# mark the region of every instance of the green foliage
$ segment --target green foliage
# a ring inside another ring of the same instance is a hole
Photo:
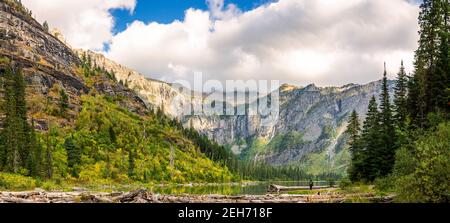
[[[356,111],[354,109],[352,113],[351,113],[346,132],[345,132],[348,136],[349,134],[349,141],[348,143],[350,147],[349,148],[352,153],[357,153],[359,152],[358,149],[359,148],[357,144],[360,137],[360,135],[359,135],[361,130],[359,121],[359,117]]]
[[[396,124],[402,129],[403,129],[406,122],[408,113],[407,114],[407,110],[408,104],[407,106],[408,77],[405,71],[405,68],[402,60],[400,70],[397,75],[395,90],[394,102],[395,110],[396,112],[394,116]]]
[[[366,119],[364,122],[362,133],[360,139],[354,143],[352,150],[352,161],[351,165],[349,169],[349,177],[353,182],[362,181],[371,181],[379,176],[379,171],[377,168],[381,158],[377,156],[382,144],[382,140],[380,134],[381,131],[379,123],[380,117],[375,97],[373,97],[369,103],[369,107]]]
[[[326,179],[330,176],[334,179],[338,179],[344,177],[346,174],[346,167],[350,159],[349,149],[342,149],[331,158],[326,150],[318,153],[312,153],[308,154],[305,158],[300,161],[299,164],[300,168],[307,174],[313,176],[321,180]]]
[[[362,132],[360,137],[358,134],[359,123],[357,121],[357,114],[353,113],[351,117],[347,132],[351,136],[350,141],[350,147],[352,154],[352,160],[350,168],[348,170],[350,179],[354,182],[372,182],[376,179],[388,176],[392,171],[395,160],[395,152],[398,146],[397,139],[397,132],[394,120],[393,112],[391,107],[387,79],[387,73],[385,68],[383,77],[382,92],[380,96],[380,112],[374,96],[369,103],[368,113],[364,123]]]
[[[3,84],[2,88],[4,89],[4,102],[2,107],[4,111],[5,116],[2,121],[3,125],[3,128],[0,133],[1,137],[0,148],[0,171],[19,173],[19,172],[34,176],[40,176],[41,170],[40,162],[42,150],[41,146],[36,137],[36,133],[34,131],[34,125],[30,126],[27,119],[27,106],[25,98],[25,82],[21,69],[14,66],[8,66],[5,72]]]
[[[397,152],[394,176],[396,177],[395,188],[398,196],[397,198],[399,202],[450,202],[450,196],[450,121],[439,125],[436,131],[427,134],[421,137],[411,146],[404,147]]]
[[[36,186],[36,180],[30,177],[23,176],[18,174],[4,173],[0,172],[0,189],[7,190],[27,190],[34,189]]]
[[[61,116],[65,116],[66,112],[69,106],[69,98],[64,89],[61,89],[59,93],[60,95],[60,99],[59,103],[60,113]]]
[[[77,177],[78,175],[78,167],[81,163],[81,152],[82,152],[80,147],[76,145],[72,136],[71,136],[65,140],[64,145],[63,145],[67,153],[67,164],[70,169],[72,169],[72,176]]]
[[[351,180],[347,177],[343,177],[345,178],[341,178],[341,180],[339,182],[339,187],[344,190],[350,187],[352,184]]]
[[[415,55],[415,71],[413,76],[410,80],[408,102],[409,100],[409,114],[412,120],[413,125],[417,127],[427,127],[427,115],[432,112],[449,111],[448,102],[448,96],[445,90],[450,85],[449,70],[450,72],[449,53],[449,39],[450,26],[448,21],[450,4],[449,1],[435,0],[424,0],[420,7],[421,11],[419,17],[420,34],[419,45]]]
[[[387,81],[387,73],[385,68],[383,79],[382,92],[380,96],[380,126],[381,130],[380,134],[381,140],[381,144],[377,151],[375,155],[372,159],[376,157],[379,161],[374,168],[378,170],[380,176],[376,177],[384,177],[390,174],[395,161],[396,142],[397,138],[394,124],[394,120],[393,115]]]
[[[82,148],[79,179],[86,181],[92,181],[96,179],[110,179],[121,182],[132,180],[147,182],[175,182],[179,183],[194,182],[204,182],[227,181],[231,180],[231,174],[227,169],[216,164],[209,160],[200,151],[202,147],[196,147],[195,143],[185,138],[182,131],[175,127],[174,123],[163,121],[158,116],[143,117],[137,116],[106,100],[102,97],[83,96],[83,109],[79,115],[76,125],[77,131],[73,133],[75,144]],[[170,165],[170,147],[174,148],[174,167]]]
[[[274,137],[267,146],[266,150],[278,152],[281,152],[285,150],[292,150],[302,146],[304,143],[303,139],[303,134],[295,131],[293,131],[286,134],[280,134]]]

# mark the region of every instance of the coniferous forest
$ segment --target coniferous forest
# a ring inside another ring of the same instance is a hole
[[[349,144],[352,155],[351,166],[348,171],[348,177],[353,182],[376,183],[381,190],[396,191],[399,201],[412,202],[449,202],[450,183],[450,126],[449,119],[450,99],[449,26],[449,20],[450,6],[448,1],[430,0],[425,0],[420,7],[421,12],[419,17],[420,33],[419,47],[415,55],[415,69],[411,75],[407,75],[402,61],[396,80],[395,95],[389,96],[385,70],[384,75],[382,93],[379,98],[372,97],[364,122],[360,123],[359,114],[354,111],[350,117],[347,132],[350,138]]]

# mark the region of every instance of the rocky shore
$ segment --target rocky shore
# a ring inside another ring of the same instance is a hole
[[[0,203],[337,203],[348,202],[355,198],[360,199],[364,199],[371,202],[377,202],[381,203],[392,202],[393,196],[382,197],[378,197],[371,194],[353,194],[349,195],[339,194],[311,195],[298,195],[278,194],[256,195],[226,196],[228,195],[169,195],[153,194],[146,190],[139,190],[128,192],[115,192],[111,193],[91,192],[49,192],[36,190],[27,192],[0,192]]]

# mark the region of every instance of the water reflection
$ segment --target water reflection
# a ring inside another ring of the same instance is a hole
[[[199,185],[187,185],[165,186],[157,186],[153,188],[153,193],[175,195],[182,194],[205,195],[213,194],[222,195],[262,195],[266,194],[269,187],[269,185],[273,184],[285,186],[309,186],[309,181],[303,181],[287,182],[285,181],[281,182],[275,181],[277,182],[266,182],[235,184],[221,184]],[[315,181],[313,185],[320,186],[327,186],[329,182],[323,181]]]

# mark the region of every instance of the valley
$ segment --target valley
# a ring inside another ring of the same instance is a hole
[[[351,83],[341,86],[332,86],[311,84],[304,86],[280,83],[268,92],[262,92],[244,84],[243,88],[220,90],[215,88],[199,91],[152,78],[163,74],[141,73],[112,60],[108,51],[81,49],[71,46],[59,30],[49,28],[47,21],[41,23],[36,20],[36,15],[19,0],[0,0],[0,203],[337,203],[448,202],[450,169],[449,78],[448,14],[450,6],[448,2],[432,0],[443,4],[422,4],[419,18],[420,34],[419,49],[415,53],[414,71],[406,71],[403,59],[395,80],[389,80],[386,62],[378,77],[382,79],[360,84]],[[206,218],[212,217],[209,212],[193,213],[186,208],[185,216],[199,214]],[[370,76],[357,69],[351,76]],[[221,25],[221,20],[211,15],[212,23]],[[207,35],[215,33],[211,23]],[[108,41],[109,47],[118,39]],[[278,4],[273,2],[260,9]]]

